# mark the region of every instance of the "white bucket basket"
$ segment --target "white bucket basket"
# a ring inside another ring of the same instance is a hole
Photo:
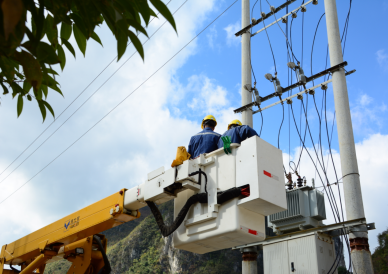
[[[205,193],[205,180],[203,176],[201,186],[191,183],[198,182],[198,175],[191,177],[187,176],[200,168],[207,174],[208,180],[207,184],[208,204],[197,203],[191,207],[184,221],[174,233],[173,242],[175,248],[181,249],[200,254],[250,243],[265,240],[265,223],[264,216],[282,211],[287,209],[282,157],[281,151],[256,136],[242,142],[241,146],[237,144],[231,144],[232,153],[227,155],[222,148],[211,153],[205,154],[196,159],[187,161],[182,165],[178,167],[177,180],[181,182],[188,190],[178,193],[174,203],[174,219],[192,194]],[[234,187],[246,186],[250,187],[250,196],[242,199],[236,198],[221,205],[217,205],[217,192],[224,191]]]

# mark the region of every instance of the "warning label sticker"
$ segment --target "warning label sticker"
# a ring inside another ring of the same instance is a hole
[[[279,177],[265,170],[263,170],[263,174],[278,181],[279,181]]]
[[[245,232],[259,237],[263,237],[264,235],[264,234],[255,230],[247,228],[248,227],[240,226],[240,230]]]

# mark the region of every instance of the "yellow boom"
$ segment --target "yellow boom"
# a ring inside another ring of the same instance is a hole
[[[80,274],[89,273],[97,273],[105,265],[106,238],[102,235],[95,235],[101,232],[126,222],[131,221],[140,217],[140,212],[136,210],[131,211],[124,209],[124,194],[127,189],[123,189],[118,192],[61,219],[26,236],[16,241],[2,247],[0,255],[0,274],[14,274],[19,273],[13,270],[5,270],[3,265],[21,265],[22,270],[20,274],[35,273],[43,273],[45,265],[50,262],[64,258],[73,263],[68,273]]]

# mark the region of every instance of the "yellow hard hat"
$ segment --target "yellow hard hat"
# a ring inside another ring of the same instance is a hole
[[[202,121],[201,128],[204,129],[204,122],[207,120],[212,120],[216,123],[214,124],[217,125],[217,122],[214,116],[212,115],[207,115]]]
[[[229,130],[231,126],[235,124],[241,126],[242,126],[241,120],[240,122],[238,119],[236,119],[232,121],[228,124],[228,130]]]

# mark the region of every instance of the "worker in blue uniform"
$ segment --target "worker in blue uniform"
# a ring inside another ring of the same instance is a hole
[[[191,156],[190,159],[197,158],[201,154],[205,153],[209,153],[219,148],[217,145],[221,135],[213,131],[218,123],[213,115],[207,115],[202,121],[201,128],[204,130],[191,137],[190,142],[188,148],[188,152]]]
[[[247,125],[243,125],[238,119],[234,120],[228,125],[228,130],[220,137],[229,136],[231,140],[231,143],[236,143],[241,144],[241,142],[253,136],[258,136],[257,132],[252,128]],[[222,148],[224,145],[222,139],[220,138],[218,142],[218,148]]]

